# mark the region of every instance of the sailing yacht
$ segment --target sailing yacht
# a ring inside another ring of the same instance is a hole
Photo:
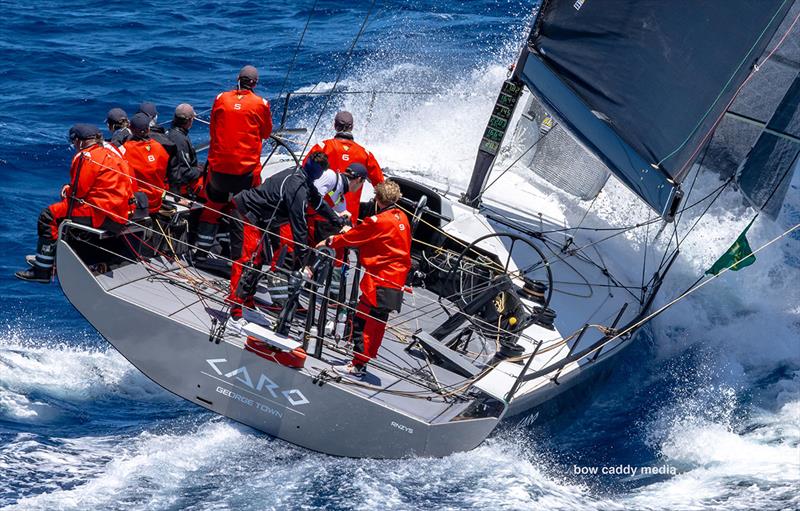
[[[400,205],[411,217],[413,270],[401,312],[390,315],[382,348],[364,379],[335,370],[352,356],[345,328],[354,311],[361,269],[355,252],[337,269],[326,256],[319,258],[313,279],[284,274],[288,298],[279,308],[271,307],[268,292],[250,316],[261,318],[234,332],[226,328],[228,280],[223,272],[194,267],[190,256],[191,244],[180,234],[193,205],[177,204],[171,228],[160,234],[147,219],[133,219],[122,237],[67,221],[61,227],[57,252],[58,278],[68,300],[126,359],[163,388],[202,407],[299,446],[332,455],[383,458],[439,456],[472,449],[485,440],[502,420],[528,416],[602,376],[652,316],[651,306],[680,250],[668,247],[660,263],[630,270],[603,243],[609,235],[648,225],[667,233],[688,205],[682,184],[756,66],[768,66],[796,10],[793,1],[698,3],[615,1],[545,0],[510,76],[502,85],[480,144],[469,184],[463,194],[397,175],[404,196]],[[508,132],[527,147],[517,159],[546,180],[581,199],[593,200],[610,178],[620,181],[654,212],[653,218],[606,233],[569,225],[562,211],[545,200],[545,192],[531,192],[529,209],[512,208],[484,197]],[[797,120],[797,75],[774,106],[774,115],[757,126],[759,137],[742,166],[742,188],[759,209],[781,202],[798,150],[785,118]],[[280,137],[274,139],[289,151],[264,159],[264,177],[294,166],[300,159]],[[333,272],[341,272],[339,293],[330,291]],[[780,139],[782,158],[773,158],[774,139]],[[160,240],[154,254],[141,248]],[[263,289],[272,276],[264,269]]]

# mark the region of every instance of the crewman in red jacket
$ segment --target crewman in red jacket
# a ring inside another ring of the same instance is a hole
[[[382,170],[372,153],[354,141],[352,132],[354,120],[352,114],[346,111],[341,111],[336,114],[334,121],[334,128],[337,134],[332,138],[315,145],[308,153],[321,152],[325,153],[329,160],[330,168],[340,173],[344,172],[352,163],[359,163],[367,169],[367,178],[373,186],[385,181]],[[358,213],[362,189],[346,193],[345,198],[348,210],[354,219],[358,218]]]
[[[354,359],[341,369],[360,378],[366,373],[366,363],[377,356],[385,331],[390,311],[400,311],[403,299],[403,290],[411,264],[411,233],[410,224],[406,214],[394,205],[401,197],[399,185],[392,181],[385,181],[375,186],[375,214],[364,219],[362,223],[344,233],[330,237],[318,245],[337,249],[350,247],[359,249],[360,264],[364,267],[364,274],[360,284],[361,293],[351,331],[354,348]]]
[[[169,155],[163,146],[158,142],[150,137],[150,118],[144,113],[136,113],[130,121],[130,127],[132,134],[132,138],[123,144],[124,152],[124,157],[137,180],[138,190],[144,193],[148,199],[148,210],[151,215],[155,214],[160,210],[165,189],[167,188],[167,167],[169,160]]]
[[[127,164],[115,147],[103,142],[101,133],[96,126],[85,124],[76,124],[69,131],[70,141],[77,151],[72,160],[70,172],[70,183],[64,186],[61,192],[62,200],[45,208],[38,218],[38,241],[36,254],[30,269],[16,272],[16,277],[26,281],[49,283],[52,275],[59,224],[69,216],[74,222],[117,233],[123,229],[134,207],[133,195],[136,189]]]
[[[237,89],[218,94],[213,104],[210,125],[210,143],[208,157],[209,172],[206,186],[207,204],[201,215],[197,235],[197,259],[202,260],[213,245],[221,215],[219,211],[232,209],[231,202],[233,195],[260,184],[260,159],[263,140],[270,137],[272,130],[271,112],[268,101],[252,92],[258,83],[258,70],[248,64],[239,71]]]

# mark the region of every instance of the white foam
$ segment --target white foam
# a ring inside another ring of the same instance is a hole
[[[45,397],[76,402],[86,401],[109,395],[116,395],[135,400],[172,399],[163,392],[110,347],[104,350],[78,348],[66,345],[26,342],[7,332],[0,351],[0,413],[18,420],[49,420],[59,415],[59,408],[48,403]],[[31,399],[31,395],[42,396],[38,399]]]
[[[213,470],[218,462],[230,461],[221,456],[222,450],[234,454],[241,454],[241,447],[247,444],[247,437],[240,430],[228,423],[211,422],[203,425],[194,433],[163,434],[145,433],[122,441],[114,440],[117,445],[103,445],[103,440],[81,439],[82,443],[88,444],[95,453],[102,452],[106,457],[105,462],[95,459],[90,472],[82,474],[85,483],[71,489],[54,491],[20,500],[17,504],[17,509],[107,509],[116,506],[119,501],[133,502],[146,503],[148,508],[158,509],[174,505],[181,497],[180,489],[186,479],[197,473],[204,476]],[[39,454],[39,458],[49,458],[49,462],[60,465],[60,473],[64,464],[71,464],[78,470],[87,460],[82,456],[63,456]]]

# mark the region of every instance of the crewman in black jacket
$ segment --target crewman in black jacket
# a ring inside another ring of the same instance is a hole
[[[190,104],[184,103],[176,107],[171,126],[165,135],[175,144],[175,150],[170,156],[167,171],[167,178],[170,192],[191,199],[196,198],[197,192],[201,188],[200,177],[204,171],[199,165],[195,149],[188,135],[196,115],[193,108]]]
[[[239,285],[245,265],[259,271],[263,260],[264,243],[268,242],[271,249],[278,245],[277,231],[280,225],[289,223],[295,245],[293,266],[296,270],[305,267],[310,243],[306,215],[307,204],[313,204],[320,214],[336,226],[344,227],[345,220],[334,212],[328,203],[322,199],[313,183],[328,167],[328,159],[324,153],[316,152],[309,156],[302,167],[291,168],[273,175],[258,187],[242,191],[233,197],[236,208],[233,213],[240,221],[231,221],[231,253],[240,255],[232,266],[230,284],[231,320],[238,321],[242,316],[242,305],[253,307],[253,293],[256,285],[244,286],[252,289],[239,290]],[[262,230],[267,231],[268,240]]]

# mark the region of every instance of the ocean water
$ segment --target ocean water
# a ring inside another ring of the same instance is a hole
[[[5,0],[0,31],[0,348],[0,509],[15,509],[799,509],[800,498],[800,236],[790,236],[760,254],[755,265],[717,280],[655,320],[620,359],[609,380],[591,389],[594,399],[549,422],[504,426],[476,450],[444,458],[383,461],[331,458],[273,439],[177,399],[148,380],[103,341],[66,301],[57,286],[28,285],[12,277],[34,245],[38,210],[56,199],[71,157],[65,135],[72,122],[102,123],[106,110],[120,105],[132,115],[141,100],[155,101],[165,122],[176,104],[187,100],[202,113],[217,93],[231,87],[239,67],[250,62],[261,69],[260,92],[273,101],[280,93],[298,41],[314,2],[271,3],[250,1],[212,2],[25,2]],[[387,167],[455,188],[464,186],[488,112],[530,20],[531,2],[504,0],[378,2],[350,60],[347,53],[371,2],[319,0],[285,91],[326,91],[342,69],[342,90],[426,93],[333,96],[313,140],[329,135],[332,112],[344,106],[356,114],[356,133]],[[663,304],[696,279],[735,238],[753,215],[734,191],[722,195],[688,239],[660,299]],[[627,226],[648,214],[621,186],[610,183],[587,216],[586,226]],[[755,248],[800,221],[800,179],[796,176],[777,222],[759,219],[749,233]],[[494,187],[490,196],[525,207],[525,188],[537,184],[523,170],[515,170]],[[287,126],[314,126],[325,99],[299,95],[290,104]],[[643,232],[635,232],[614,242],[615,258],[636,260],[645,249]],[[572,219],[580,219],[587,206],[552,190],[549,196]],[[705,171],[693,192],[697,198],[719,186],[719,177]],[[641,467],[662,468],[662,474],[642,475]],[[206,135],[201,125],[192,132],[199,143]],[[594,469],[626,474],[591,474]]]

